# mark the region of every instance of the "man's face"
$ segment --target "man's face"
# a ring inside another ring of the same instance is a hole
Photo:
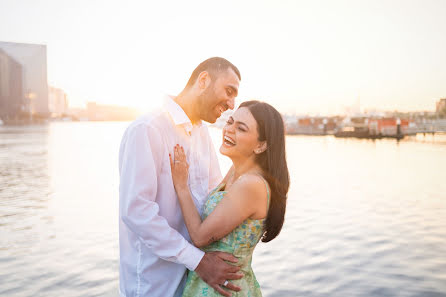
[[[199,97],[199,111],[200,119],[210,123],[215,123],[222,113],[228,109],[233,109],[235,97],[238,95],[239,81],[238,77],[234,71],[229,67],[228,70],[220,73],[203,92]]]

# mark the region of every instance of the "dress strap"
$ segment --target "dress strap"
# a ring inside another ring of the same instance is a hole
[[[265,178],[259,173],[258,174],[262,179],[265,185],[267,192],[267,210],[269,209],[270,201],[270,190],[269,185]]]
[[[223,188],[225,188],[226,191],[226,184],[225,182],[221,182],[217,187],[214,192],[218,192],[219,191]]]

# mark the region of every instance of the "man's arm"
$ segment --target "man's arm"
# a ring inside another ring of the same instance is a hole
[[[120,157],[120,218],[129,229],[157,256],[165,260],[185,265],[189,270],[195,270],[204,255],[202,251],[193,246],[178,232],[169,226],[165,218],[159,215],[159,206],[155,200],[157,192],[158,177],[161,171],[164,149],[161,137],[154,128],[141,124],[129,129],[121,146]]]

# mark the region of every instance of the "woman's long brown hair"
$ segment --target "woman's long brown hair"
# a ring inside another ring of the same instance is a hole
[[[254,100],[244,102],[239,106],[248,108],[255,119],[257,123],[259,137],[258,141],[266,141],[267,145],[267,149],[262,153],[257,155],[256,161],[262,169],[265,178],[268,183],[271,190],[270,199],[270,203],[267,216],[264,225],[264,233],[261,240],[264,242],[268,242],[275,238],[280,232],[283,226],[290,180],[286,159],[285,142],[285,129],[282,117],[276,109],[267,103]]]

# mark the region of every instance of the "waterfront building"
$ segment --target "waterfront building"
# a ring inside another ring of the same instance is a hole
[[[0,47],[0,119],[5,120],[13,119],[17,118],[25,107],[22,78],[23,74],[22,66],[17,61],[11,57],[4,51]]]
[[[368,124],[369,132],[375,135],[377,134],[385,137],[388,136],[396,136],[399,134],[405,135],[410,134],[410,122],[408,119],[390,118],[382,118],[378,119],[369,119]]]
[[[0,50],[21,66],[22,71],[21,78],[23,96],[15,99],[24,110],[22,111],[28,113],[36,117],[45,117],[49,116],[48,101],[47,62],[47,56],[46,45],[5,42],[0,42]],[[15,88],[20,88],[16,84]]]
[[[333,134],[336,129],[338,124],[341,120],[340,117],[296,117],[294,121],[290,120],[285,122],[286,126],[286,130],[287,134],[317,135]]]
[[[446,98],[443,98],[439,100],[436,104],[436,112],[439,113],[446,109]]]
[[[62,89],[49,86],[48,91],[49,91],[48,95],[49,111],[51,113],[51,117],[62,117],[68,113],[68,102],[66,93],[62,90]]]

